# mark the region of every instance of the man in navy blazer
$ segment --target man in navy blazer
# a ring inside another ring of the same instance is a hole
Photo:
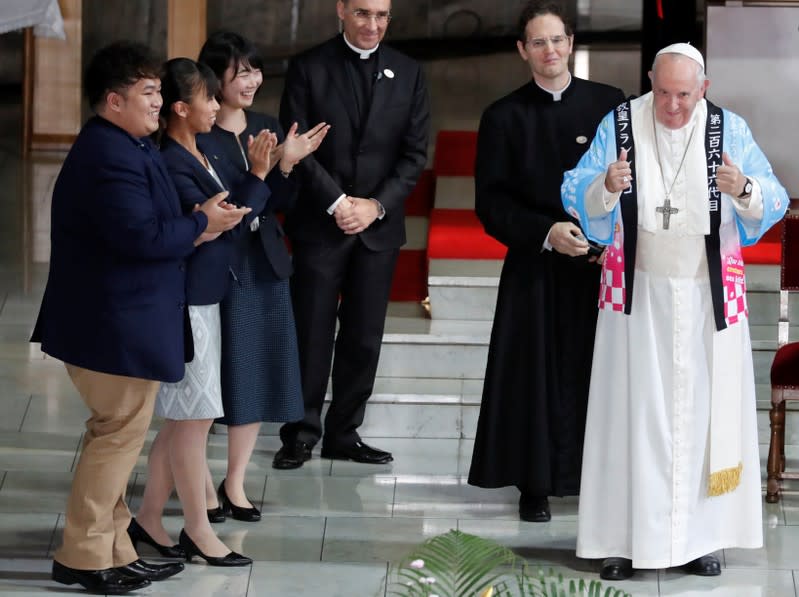
[[[147,136],[157,130],[160,105],[159,63],[144,45],[120,41],[100,50],[90,61],[83,84],[95,116],[86,123],[62,166],[52,196],[50,273],[32,340],[42,343],[42,351],[65,362],[70,378],[91,411],[66,510],[63,544],[55,553],[52,576],[60,584],[80,584],[92,593],[123,594],[180,572],[182,563],[155,565],[140,561],[127,533],[130,516],[124,497],[128,479],[144,442],[160,381],[178,382],[184,375],[184,361],[192,358],[191,333],[186,327],[185,288],[185,259],[197,245],[235,226],[249,209],[235,209],[224,203],[224,193],[205,201],[193,214],[185,217],[160,155]]]
[[[378,362],[392,278],[400,246],[405,243],[404,203],[425,166],[429,131],[429,100],[422,70],[416,61],[381,43],[390,21],[391,0],[338,0],[337,11],[344,33],[292,59],[288,68],[279,117],[285,129],[297,120],[302,131],[318,121],[332,125],[324,144],[299,164],[299,190],[294,209],[288,214],[286,228],[293,245],[294,270],[291,286],[298,336],[305,414],[302,422],[285,424],[281,430],[283,445],[272,464],[278,469],[297,468],[311,457],[311,448],[322,438],[322,456],[371,463],[391,462],[392,454],[363,444],[357,430],[363,421],[367,401],[372,392]],[[332,400],[322,429],[321,413],[332,362]],[[335,333],[337,316],[340,330]]]

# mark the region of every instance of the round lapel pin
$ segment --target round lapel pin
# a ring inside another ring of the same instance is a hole
[[[581,135],[577,137],[576,138],[576,142],[579,144],[583,144],[587,143],[588,140],[586,136]]]
[[[391,69],[387,68],[383,70],[383,72],[386,77],[390,79],[393,79],[395,75],[395,74]]]

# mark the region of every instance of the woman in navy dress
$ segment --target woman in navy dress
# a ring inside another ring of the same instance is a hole
[[[217,78],[209,68],[185,57],[166,62],[162,76],[163,105],[160,113],[166,124],[160,150],[184,210],[190,212],[209,197],[228,192],[227,203],[237,202],[252,209],[237,228],[199,245],[187,261],[186,294],[195,350],[194,360],[187,364],[185,377],[179,383],[162,385],[156,401],[156,413],[166,419],[152,446],[148,461],[148,477],[138,518],[131,521],[129,532],[134,545],[141,542],[151,545],[164,555],[182,556],[189,560],[196,554],[215,566],[239,566],[251,563],[251,559],[231,551],[214,533],[207,515],[207,469],[206,450],[207,436],[213,420],[223,414],[220,375],[221,357],[220,304],[231,283],[231,268],[237,255],[236,243],[268,202],[270,190],[264,180],[271,168],[271,154],[278,140],[266,131],[252,140],[249,149],[252,165],[249,173],[243,174],[225,161],[221,151],[214,147],[211,139],[197,139],[198,134],[210,131],[220,107],[215,97],[219,86]],[[177,490],[183,509],[185,525],[180,534],[179,546],[172,546],[161,520],[164,507],[174,486]]]
[[[262,422],[284,422],[300,420],[304,414],[296,334],[288,280],[292,272],[291,260],[284,241],[284,233],[275,213],[289,208],[295,192],[293,166],[320,145],[329,128],[323,122],[301,136],[295,124],[285,136],[276,118],[248,110],[263,80],[262,63],[253,44],[235,33],[221,32],[211,36],[204,44],[198,60],[213,69],[221,83],[219,115],[210,135],[228,158],[243,172],[248,168],[250,159],[246,147],[246,140],[264,129],[276,133],[279,143],[273,159],[278,165],[266,179],[273,193],[269,203],[240,245],[240,258],[236,273],[237,281],[221,305],[222,337],[222,394],[225,415],[217,421],[228,426],[228,464],[226,477],[219,486],[218,495],[224,512],[238,520],[253,521],[260,519],[260,512],[248,499],[244,491],[245,470],[253,451]]]

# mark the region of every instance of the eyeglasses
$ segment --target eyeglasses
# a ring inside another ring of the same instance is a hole
[[[374,12],[364,9],[356,9],[358,8],[348,11],[358,20],[364,22],[374,19],[377,24],[386,24],[391,20],[392,16],[389,11],[380,11]]]
[[[555,49],[563,47],[570,37],[563,35],[559,35],[546,38],[537,38],[531,39],[526,42],[533,50],[542,50],[548,46],[546,45],[551,44]]]

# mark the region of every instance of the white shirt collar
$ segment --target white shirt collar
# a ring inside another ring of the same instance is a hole
[[[362,60],[368,59],[379,47],[379,42],[375,47],[371,49],[365,50],[357,47],[350,43],[346,36],[346,34],[342,34],[345,42],[348,47],[353,51],[359,55]]]
[[[572,80],[570,72],[569,74],[569,78],[565,86],[559,90],[553,91],[542,86],[534,79],[536,85],[540,88],[553,96],[553,101],[560,101],[563,92],[568,88]]]

